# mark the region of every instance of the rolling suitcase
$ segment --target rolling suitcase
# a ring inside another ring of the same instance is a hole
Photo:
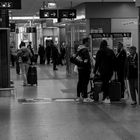
[[[117,75],[115,71],[115,80],[112,80],[109,84],[109,88],[108,92],[109,90],[109,95],[110,101],[120,101],[121,97],[121,83],[117,81],[116,75]]]
[[[27,76],[27,80],[28,84],[32,85],[36,84],[37,86],[37,69],[35,65],[30,65],[28,71]]]

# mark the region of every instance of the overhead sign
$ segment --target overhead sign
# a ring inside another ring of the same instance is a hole
[[[91,33],[92,38],[106,38],[109,37],[107,38],[111,37],[111,33]]]
[[[112,33],[112,37],[114,38],[127,37],[131,37],[131,33],[129,32],[126,32],[122,33]]]
[[[131,37],[131,33],[129,32],[119,33],[121,32],[117,32],[113,33],[93,33],[89,34],[93,37],[91,38],[104,38],[111,37],[115,38],[126,37]]]
[[[47,9],[43,9],[45,10],[40,9],[40,18],[57,18],[57,10]]]
[[[76,18],[76,9],[60,9],[59,12],[59,18]]]
[[[0,0],[0,9],[21,9],[21,0]]]
[[[40,9],[40,18],[76,18],[76,9],[58,9],[60,10],[54,9]]]

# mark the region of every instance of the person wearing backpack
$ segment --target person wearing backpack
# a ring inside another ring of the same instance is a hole
[[[31,62],[30,58],[32,57],[32,53],[30,51],[25,45],[25,43],[22,43],[22,45],[19,51],[18,50],[17,58],[18,56],[18,61],[20,65],[22,75],[23,79],[23,86],[27,86],[27,75],[29,66]]]

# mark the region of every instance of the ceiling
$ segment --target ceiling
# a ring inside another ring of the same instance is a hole
[[[133,2],[133,0],[21,0],[22,2],[22,6],[21,4],[22,9],[20,10],[12,10],[12,16],[33,16],[38,15],[39,11],[39,10],[43,4],[44,1],[47,5],[48,2],[56,2],[57,4],[57,8],[62,8],[62,9],[66,8],[70,8],[72,4],[72,7],[76,6],[82,3],[89,2]]]

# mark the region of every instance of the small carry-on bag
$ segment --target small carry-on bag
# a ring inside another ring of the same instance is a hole
[[[90,79],[91,91],[89,92],[91,100],[92,99],[94,99],[94,101],[99,101],[99,94],[102,90],[102,82],[100,77],[101,76],[97,74],[92,78]]]
[[[109,88],[108,92],[109,90],[109,95],[110,101],[120,101],[121,97],[121,84],[122,83],[118,82],[117,78],[117,74],[115,71],[115,79],[110,82],[109,84]]]
[[[37,86],[37,69],[35,65],[30,65],[28,71],[27,76],[27,80],[28,84],[32,85],[36,84]]]
[[[96,81],[98,82],[94,82],[93,95],[92,94],[94,101],[99,101],[99,94],[102,90],[102,82],[100,81]]]

